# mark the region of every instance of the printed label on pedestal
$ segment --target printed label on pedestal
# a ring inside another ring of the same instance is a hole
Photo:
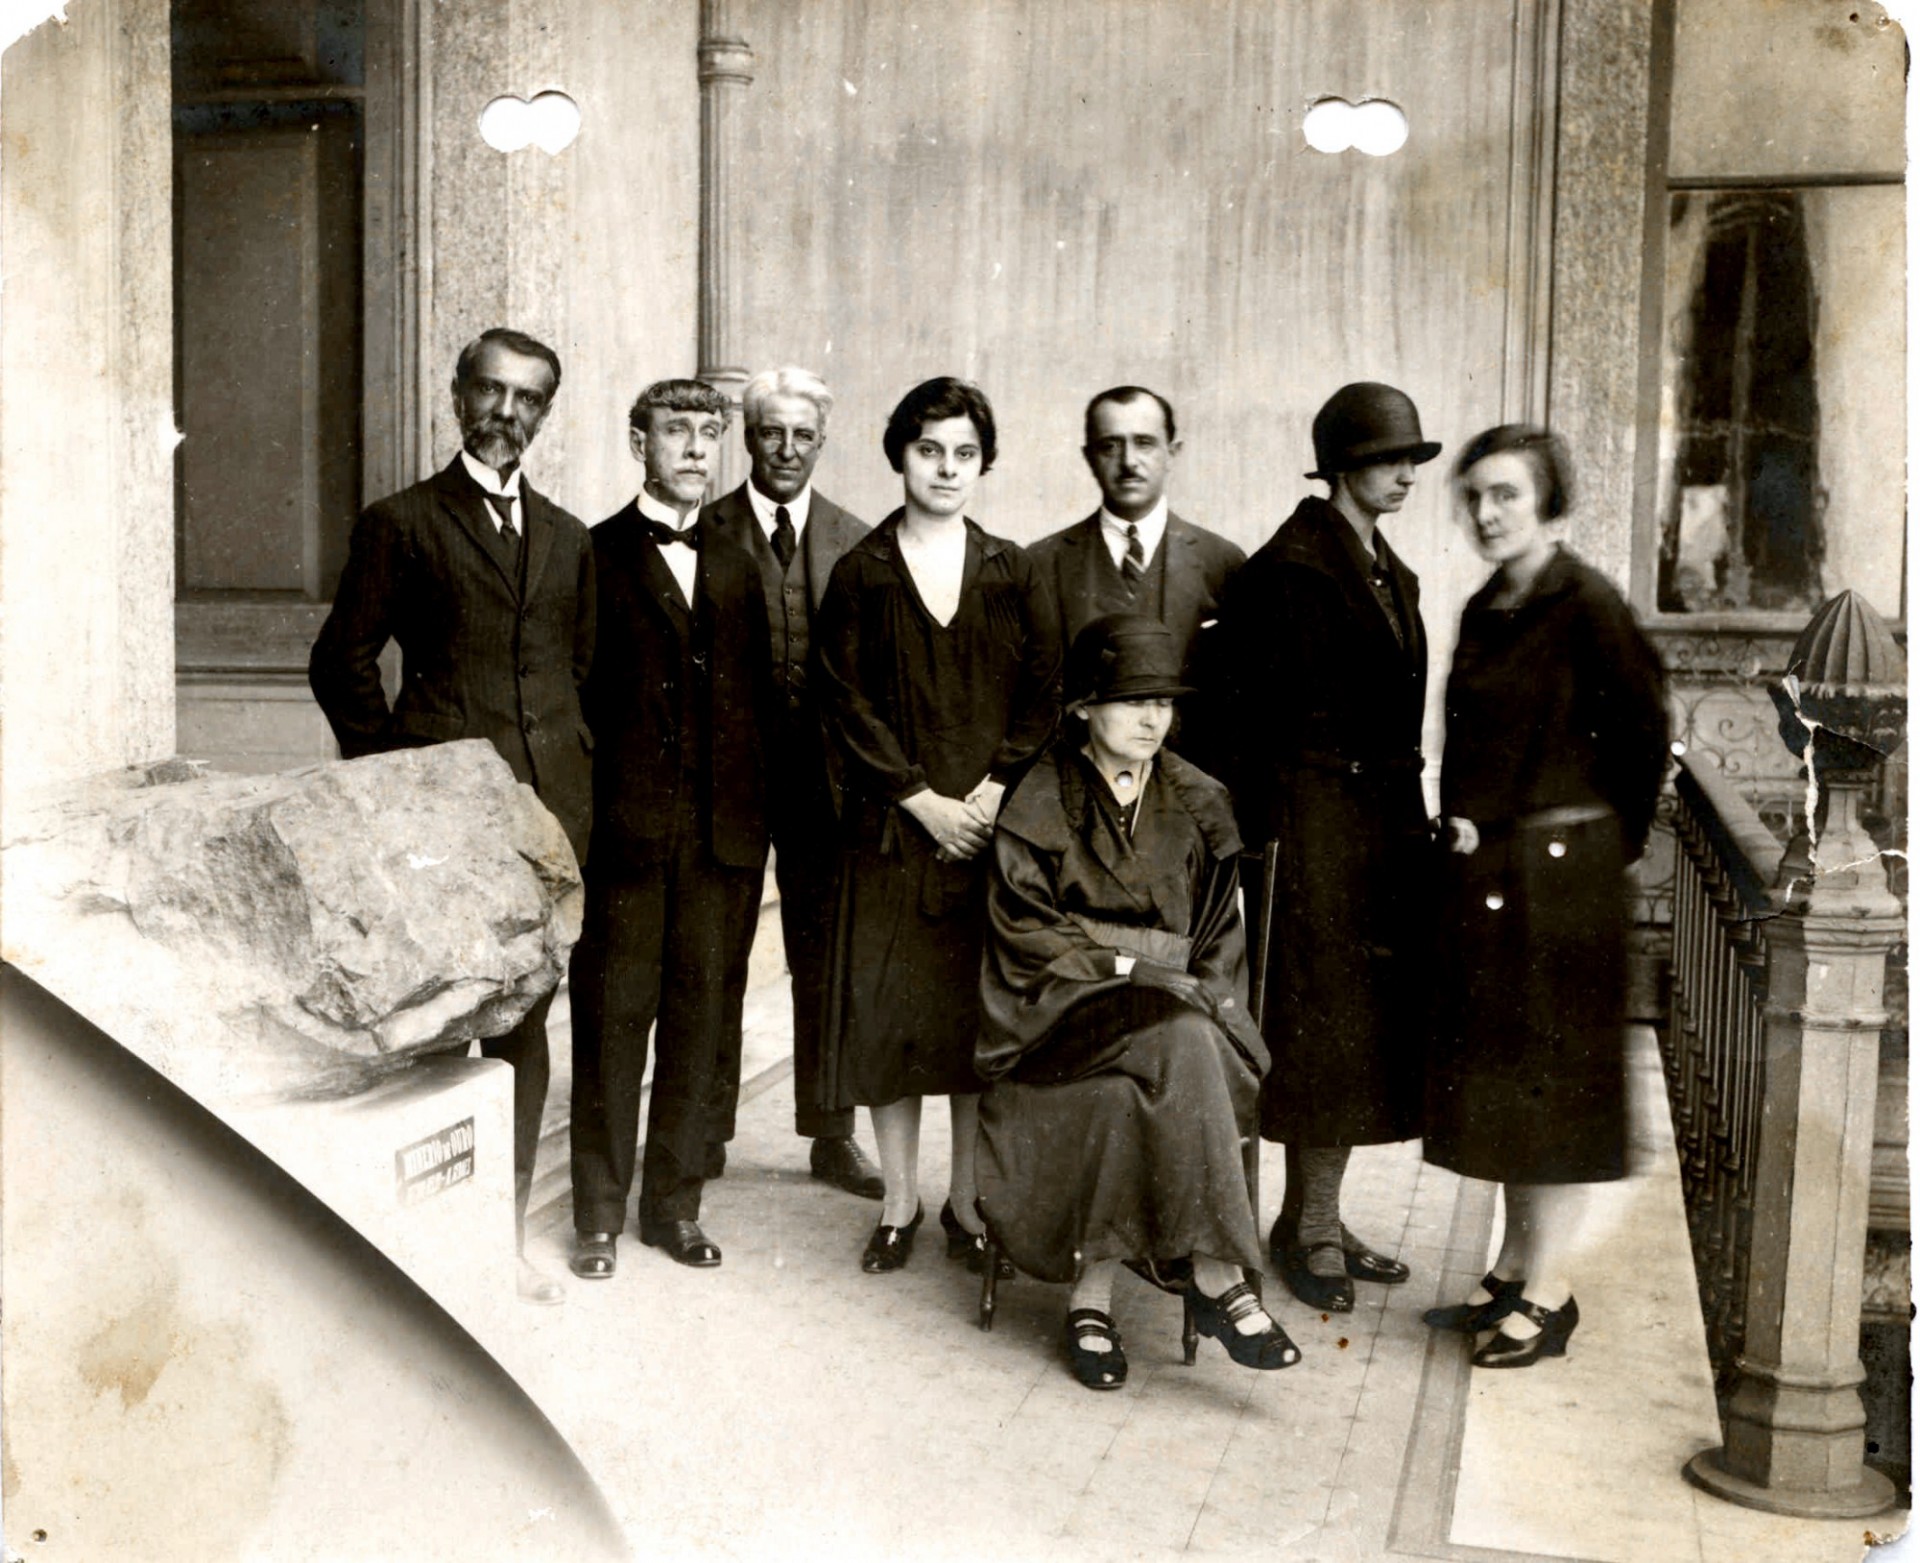
[[[474,1170],[474,1120],[470,1117],[403,1148],[395,1154],[398,1199],[403,1206],[414,1205],[472,1177]]]

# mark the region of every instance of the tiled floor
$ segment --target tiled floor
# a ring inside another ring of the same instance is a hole
[[[1586,1319],[1567,1359],[1525,1373],[1470,1375],[1458,1340],[1433,1340],[1419,1313],[1484,1269],[1497,1217],[1491,1192],[1421,1163],[1416,1144],[1357,1152],[1349,1182],[1349,1224],[1415,1268],[1402,1288],[1361,1287],[1353,1315],[1312,1315],[1273,1282],[1268,1296],[1306,1355],[1293,1370],[1263,1375],[1236,1367],[1208,1340],[1193,1369],[1181,1365],[1178,1302],[1124,1277],[1115,1299],[1132,1369],[1123,1392],[1090,1395],[1068,1377],[1057,1342],[1065,1289],[1022,1279],[1002,1285],[995,1331],[976,1329],[977,1281],[945,1260],[932,1213],[910,1266],[892,1277],[863,1276],[856,1259],[878,1209],[808,1179],[804,1143],[792,1135],[785,997],[777,977],[749,995],[747,1086],[727,1175],[707,1191],[703,1223],[727,1255],[719,1271],[685,1271],[627,1238],[611,1282],[569,1284],[565,1307],[520,1310],[517,1334],[492,1346],[577,1447],[644,1557],[1118,1559],[1185,1553],[1343,1562],[1400,1556],[1746,1563],[1859,1558],[1863,1528],[1768,1520],[1699,1495],[1680,1478],[1681,1461],[1716,1435],[1671,1149],[1646,1036],[1637,1071],[1645,1171],[1604,1194],[1594,1216],[1594,1283],[1581,1289]],[[565,1004],[555,1014],[556,1083],[530,1242],[536,1257],[562,1275],[570,1225],[565,1166]],[[949,1150],[944,1110],[930,1103],[922,1144],[927,1188],[942,1188]],[[1279,1149],[1268,1146],[1262,1188],[1269,1217],[1281,1194]]]

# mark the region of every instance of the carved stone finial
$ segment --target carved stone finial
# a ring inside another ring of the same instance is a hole
[[[1859,594],[1848,589],[1822,604],[1794,645],[1785,676],[1768,690],[1779,712],[1781,737],[1795,756],[1807,756],[1815,729],[1824,733],[1813,754],[1819,767],[1857,769],[1881,762],[1905,741],[1907,707],[1905,654],[1878,612]]]

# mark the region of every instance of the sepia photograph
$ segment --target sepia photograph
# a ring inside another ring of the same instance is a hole
[[[0,52],[0,1563],[1292,1558],[1304,1563],[1891,1563],[1913,1547],[1908,1010],[1908,0],[4,0]]]

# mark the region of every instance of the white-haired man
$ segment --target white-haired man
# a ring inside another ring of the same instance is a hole
[[[812,474],[825,443],[833,395],[817,374],[785,366],[755,375],[743,389],[743,430],[752,469],[742,486],[707,507],[701,523],[748,551],[760,567],[770,622],[774,675],[785,720],[766,739],[772,788],[770,812],[782,930],[794,1004],[795,1131],[811,1141],[812,1175],[862,1197],[880,1199],[883,1181],[854,1138],[854,1111],[828,1109],[819,1100],[822,1011],[832,925],[838,835],[821,722],[806,683],[812,623],[837,560],[870,528],[812,488]]]

